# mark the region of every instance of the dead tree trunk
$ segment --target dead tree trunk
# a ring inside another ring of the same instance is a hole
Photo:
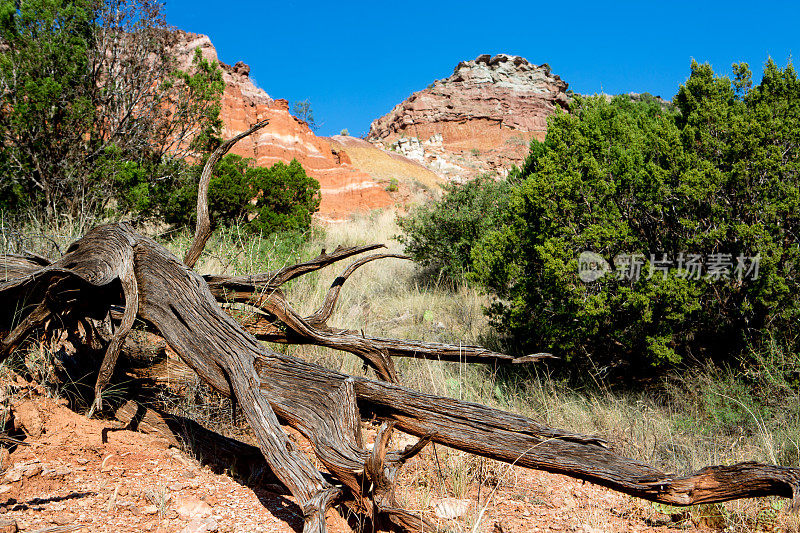
[[[751,463],[708,467],[690,475],[676,476],[613,453],[601,439],[545,427],[531,419],[475,404],[420,393],[398,385],[391,356],[421,357],[482,362],[514,362],[519,360],[478,348],[365,337],[326,326],[342,283],[357,267],[386,254],[361,258],[336,279],[321,309],[308,317],[299,316],[285,299],[279,287],[288,280],[375,247],[336,250],[305,263],[274,272],[242,277],[201,277],[158,244],[124,223],[99,226],[73,244],[55,264],[36,257],[0,256],[0,338],[0,359],[5,358],[28,334],[37,329],[84,328],[90,338],[93,322],[123,309],[121,319],[107,347],[98,380],[95,407],[102,406],[102,390],[133,318],[139,317],[158,332],[189,366],[217,391],[236,398],[256,436],[260,450],[278,478],[296,498],[305,515],[305,532],[325,531],[325,510],[335,502],[342,500],[380,524],[385,520],[405,530],[433,530],[431,525],[397,506],[394,497],[394,478],[399,467],[431,441],[501,461],[576,477],[645,499],[677,505],[717,502],[753,496],[775,495],[793,498],[795,507],[800,503],[800,469]],[[372,366],[382,381],[349,376],[267,349],[256,337],[278,342],[309,343],[350,351]],[[300,452],[279,426],[282,421],[307,436],[318,459],[340,484],[334,485]],[[420,442],[400,452],[385,449],[393,426],[420,437]],[[361,439],[360,420],[366,418],[384,421],[374,448],[367,450]],[[255,314],[242,325],[219,302],[247,303]],[[536,354],[522,360],[537,360],[547,354]]]

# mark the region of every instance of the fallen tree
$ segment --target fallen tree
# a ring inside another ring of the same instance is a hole
[[[522,416],[475,404],[421,393],[398,385],[392,356],[485,362],[533,362],[549,355],[539,354],[516,359],[474,346],[460,346],[376,338],[327,326],[343,282],[358,268],[374,260],[399,256],[377,253],[357,260],[336,279],[319,310],[307,317],[300,316],[286,300],[280,286],[294,278],[380,247],[340,248],[310,261],[271,272],[238,277],[202,276],[191,270],[211,232],[205,197],[213,164],[240,138],[263,126],[264,122],[222,145],[210,158],[202,175],[198,205],[198,231],[184,263],[156,242],[123,223],[103,225],[91,230],[54,263],[34,255],[0,255],[0,356],[3,360],[34,331],[63,331],[81,344],[103,350],[92,411],[102,409],[104,388],[110,378],[123,343],[137,316],[162,338],[211,387],[237,401],[253,431],[266,462],[304,510],[305,531],[325,531],[325,510],[339,501],[371,519],[375,529],[399,528],[410,531],[435,530],[432,525],[398,506],[393,493],[397,470],[431,441],[493,459],[583,479],[647,500],[682,506],[773,494],[793,499],[794,507],[800,506],[800,469],[753,463],[707,467],[689,475],[677,476],[613,453],[602,439],[550,428]],[[355,353],[374,369],[380,380],[349,376],[269,349],[258,340],[326,346]],[[286,435],[280,423],[289,425],[306,437],[327,473],[320,472]],[[419,437],[419,443],[395,452],[387,449],[393,427]],[[383,422],[371,450],[363,441],[360,424],[364,418]],[[100,325],[116,324],[109,336]],[[248,310],[241,323],[233,318]]]

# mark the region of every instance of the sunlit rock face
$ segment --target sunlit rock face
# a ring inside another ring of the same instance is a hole
[[[459,63],[450,77],[436,81],[427,88],[414,93],[390,112],[372,123],[368,139],[381,146],[404,154],[423,163],[435,172],[451,180],[462,180],[487,172],[505,174],[510,166],[524,161],[531,138],[543,139],[546,132],[547,119],[559,107],[567,107],[567,83],[551,72],[547,64],[537,66],[518,56],[501,54],[494,56],[482,55],[474,60]]]
[[[308,173],[320,182],[322,200],[317,218],[326,221],[337,221],[346,219],[354,213],[392,205],[392,199],[383,186],[366,173],[354,168],[346,154],[333,147],[328,139],[316,136],[306,123],[290,114],[288,102],[282,99],[273,99],[250,78],[250,68],[241,61],[232,66],[221,63],[225,85],[222,101],[223,138],[229,138],[247,129],[260,120],[269,119],[269,125],[237,143],[230,152],[243,156],[253,158],[258,166],[269,166],[279,161],[287,163],[296,158]],[[179,32],[180,38],[176,49],[179,65],[186,70],[190,68],[195,49],[199,48],[206,59],[218,61],[217,51],[207,36],[183,32]]]

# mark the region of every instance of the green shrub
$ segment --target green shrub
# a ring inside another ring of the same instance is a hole
[[[208,196],[210,217],[214,225],[225,225],[242,224],[248,231],[268,233],[309,229],[312,214],[319,208],[319,183],[307,175],[300,164],[295,159],[289,165],[279,162],[271,167],[251,167],[251,160],[229,153],[217,164],[210,182]],[[178,180],[183,184],[168,193],[162,210],[154,213],[169,223],[176,225],[190,225],[195,223],[198,181],[203,165],[197,165]],[[128,185],[127,190],[135,192],[140,185]],[[152,184],[148,183],[147,190],[153,191]]]
[[[483,235],[503,222],[507,216],[512,192],[511,181],[498,181],[485,176],[463,184],[447,186],[447,192],[440,203],[419,206],[406,217],[398,218],[398,223],[404,234],[399,237],[409,255],[423,266],[441,271],[453,281],[463,280],[464,275],[472,271],[471,253],[473,248]]]
[[[252,168],[253,177],[252,184],[260,193],[250,211],[256,216],[247,224],[250,231],[269,233],[279,230],[304,230],[310,227],[312,214],[320,208],[320,184],[313,178],[308,176],[297,160],[293,160],[289,165],[279,162],[269,168]]]
[[[800,307],[800,245],[800,158],[800,83],[791,65],[782,70],[769,60],[761,84],[753,88],[747,65],[735,65],[735,80],[715,76],[709,65],[692,64],[691,75],[676,97],[674,110],[651,98],[574,98],[571,112],[551,116],[545,142],[531,144],[531,153],[522,168],[512,172],[509,185],[476,183],[468,194],[450,192],[438,206],[423,208],[403,223],[409,253],[422,262],[452,274],[463,270],[497,296],[488,311],[494,325],[522,351],[550,351],[562,356],[575,368],[627,368],[635,372],[692,359],[728,359],[771,339],[796,350]],[[619,268],[589,284],[579,277],[579,254],[591,250],[608,261],[641,253],[641,276],[628,276]],[[704,272],[696,279],[686,274],[689,254],[698,255]],[[474,201],[506,188],[502,205]],[[716,259],[729,268],[725,275],[707,276]],[[757,256],[758,275],[749,271]]]

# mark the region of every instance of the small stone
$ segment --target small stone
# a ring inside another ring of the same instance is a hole
[[[69,513],[63,513],[55,516],[51,518],[51,522],[57,525],[63,526],[73,524],[76,518],[75,514]]]
[[[197,533],[216,532],[219,528],[218,523],[212,518],[208,517],[208,518],[199,519],[199,518],[191,520],[187,526],[182,529],[180,533]]]
[[[22,477],[22,471],[16,468],[12,468],[6,472],[5,477],[4,475],[4,480],[8,482],[13,483],[20,481]]]
[[[12,485],[6,485],[0,485],[0,494],[3,494],[9,491],[13,488]]]
[[[43,469],[42,465],[37,462],[32,464],[26,465],[22,468],[22,473],[24,477],[32,477],[42,473]]]
[[[187,496],[177,501],[175,510],[181,518],[188,520],[199,518],[204,518],[209,517],[212,513],[212,509],[209,504],[193,496]]]
[[[58,477],[65,477],[71,474],[72,470],[68,467],[64,466],[57,466],[53,468],[46,468],[42,469],[43,475],[45,477],[57,478]]]
[[[470,504],[470,499],[442,498],[434,503],[434,513],[438,518],[445,519],[452,519],[460,517],[466,514]]]
[[[141,514],[146,515],[153,515],[157,513],[159,508],[154,505],[147,505],[140,508],[140,510]]]
[[[196,470],[187,468],[188,469],[184,469],[180,474],[180,477],[184,479],[190,479],[194,478],[198,475],[197,474]]]
[[[88,459],[87,459],[83,457],[80,457],[76,459],[76,462],[80,465],[84,465],[88,463]]]

